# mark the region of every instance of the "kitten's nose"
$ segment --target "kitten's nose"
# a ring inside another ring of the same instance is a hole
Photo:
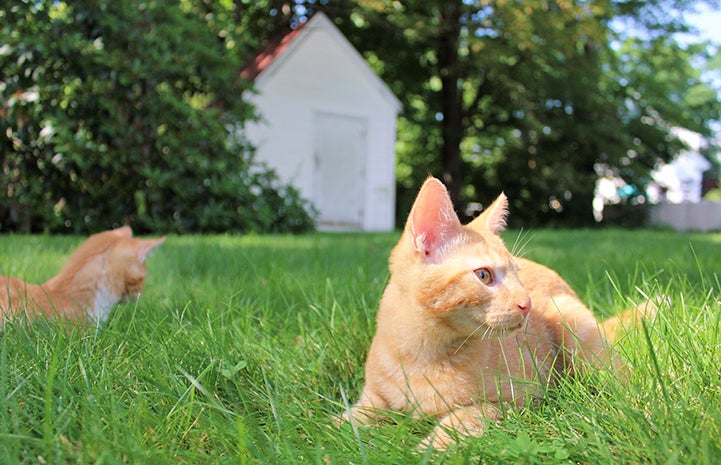
[[[531,297],[526,297],[526,299],[522,302],[517,304],[517,306],[520,311],[524,317],[530,312],[532,305],[530,298]]]

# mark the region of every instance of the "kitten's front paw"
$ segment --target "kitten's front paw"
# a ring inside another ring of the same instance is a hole
[[[349,409],[345,410],[341,415],[333,417],[335,426],[339,426],[345,423],[353,423],[362,426],[367,426],[377,421],[379,415],[375,409],[357,406],[354,406]]]
[[[466,407],[460,407],[450,412],[444,417],[440,419],[439,423],[429,435],[420,443],[419,448],[423,450],[430,448],[439,451],[443,451],[448,447],[455,444],[464,437],[477,437],[482,435],[486,428],[489,421],[496,421],[500,420],[502,416],[500,410],[492,404],[485,403]]]
[[[423,451],[430,449],[439,452],[445,451],[448,447],[456,444],[457,440],[456,436],[452,434],[441,426],[436,426],[432,432],[422,440],[418,447]]]
[[[640,304],[640,309],[642,313],[643,318],[647,319],[652,321],[656,316],[660,308],[667,308],[671,306],[673,302],[671,297],[666,294],[661,294],[653,297],[649,299],[644,303]]]

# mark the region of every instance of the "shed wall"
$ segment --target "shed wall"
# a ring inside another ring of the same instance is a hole
[[[252,99],[262,116],[262,122],[248,126],[246,134],[258,149],[258,158],[276,169],[282,180],[296,186],[305,198],[313,199],[313,153],[314,149],[313,126],[314,116],[319,113],[343,115],[367,120],[366,183],[365,189],[363,230],[389,230],[393,228],[395,196],[395,158],[394,151],[396,115],[395,110],[378,90],[358,69],[358,63],[341,44],[337,43],[328,31],[318,28],[310,31],[301,44],[291,52],[284,62],[257,82],[258,93]]]

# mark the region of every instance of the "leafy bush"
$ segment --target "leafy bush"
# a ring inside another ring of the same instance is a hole
[[[64,3],[50,0],[34,2],[16,2],[0,8],[0,69],[0,89],[0,130],[6,137],[0,143],[3,194],[0,198],[0,230],[85,233],[127,223],[139,231],[213,232],[224,231],[303,231],[313,227],[307,204],[292,187],[281,184],[273,171],[253,161],[252,148],[240,141],[231,142],[231,128],[253,117],[253,108],[243,100],[244,83],[238,77],[240,51],[235,41],[223,41],[224,31],[214,30],[211,16],[189,2],[180,3],[103,0]]]
[[[721,201],[721,188],[717,188],[711,190],[707,192],[703,198],[708,201],[713,201],[717,202]]]

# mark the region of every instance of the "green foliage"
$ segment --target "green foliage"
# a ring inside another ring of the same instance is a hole
[[[721,189],[717,188],[713,189],[706,193],[705,197],[704,195],[704,200],[712,201],[721,202]]]
[[[372,428],[335,427],[333,418],[357,397],[363,382],[363,361],[373,334],[377,304],[387,279],[387,256],[398,234],[351,235],[347,234],[171,236],[149,260],[149,280],[140,302],[119,305],[100,332],[80,332],[57,323],[16,321],[5,325],[0,340],[0,463],[274,464],[308,463],[403,464],[524,463],[528,464],[717,463],[721,444],[721,388],[718,361],[721,357],[721,305],[718,300],[721,235],[659,232],[537,230],[530,233],[508,232],[504,239],[522,255],[545,263],[558,271],[599,316],[620,312],[648,294],[668,294],[673,303],[663,306],[656,320],[621,341],[620,351],[634,369],[623,383],[603,371],[559,384],[545,399],[523,409],[507,409],[504,421],[490,426],[485,435],[438,455],[417,451],[416,446],[432,427],[432,421],[401,415]],[[0,237],[0,270],[38,283],[55,274],[81,237],[12,235]]]
[[[675,13],[704,2],[684,0],[663,0],[648,2],[571,1],[567,2],[525,1],[381,1],[349,0],[326,4],[303,1],[291,2],[296,15],[309,15],[315,8],[326,11],[405,104],[399,126],[398,160],[399,220],[423,179],[430,173],[444,179],[457,206],[477,202],[486,204],[503,189],[519,213],[513,220],[515,225],[560,224],[573,226],[593,224],[591,205],[597,175],[615,174],[640,187],[649,181],[648,173],[658,161],[667,160],[681,148],[669,135],[669,127],[677,125],[709,135],[709,121],[717,120],[721,107],[715,82],[701,79],[698,64],[709,61],[710,49],[700,45],[680,46],[668,34],[689,29]],[[630,32],[649,32],[642,40],[617,35],[611,28],[612,20],[631,21]]]
[[[89,2],[15,2],[0,9],[0,65],[4,71],[0,86],[0,129],[5,136],[1,146],[4,196],[0,197],[0,223],[5,230],[68,232],[89,232],[129,222],[138,231],[210,232],[215,231],[303,231],[313,226],[307,205],[293,188],[281,184],[272,170],[253,162],[252,149],[240,141],[233,143],[235,127],[253,116],[252,108],[241,99],[245,87],[238,76],[241,48],[236,41],[223,40],[228,34],[209,12],[189,1],[181,3],[97,0]]]
[[[405,104],[398,126],[397,167],[399,223],[422,180],[430,173],[444,179],[463,215],[474,202],[486,204],[503,189],[514,205],[514,225],[556,224],[574,226],[592,224],[591,200],[597,175],[617,175],[640,188],[648,182],[648,172],[661,160],[667,160],[682,147],[669,133],[670,126],[681,126],[707,135],[720,110],[717,78],[719,49],[705,44],[678,44],[671,34],[690,30],[678,13],[701,4],[717,5],[717,0],[523,2],[448,0],[226,1],[184,0],[170,4],[132,0],[12,2],[0,9],[0,67],[0,119],[3,189],[0,199],[0,225],[26,231],[88,231],[128,222],[140,230],[202,231],[305,230],[311,225],[307,204],[291,189],[279,183],[271,171],[254,163],[251,149],[242,143],[228,146],[229,128],[254,116],[241,97],[246,85],[237,78],[240,64],[271,38],[300,24],[320,9],[327,13]]]

